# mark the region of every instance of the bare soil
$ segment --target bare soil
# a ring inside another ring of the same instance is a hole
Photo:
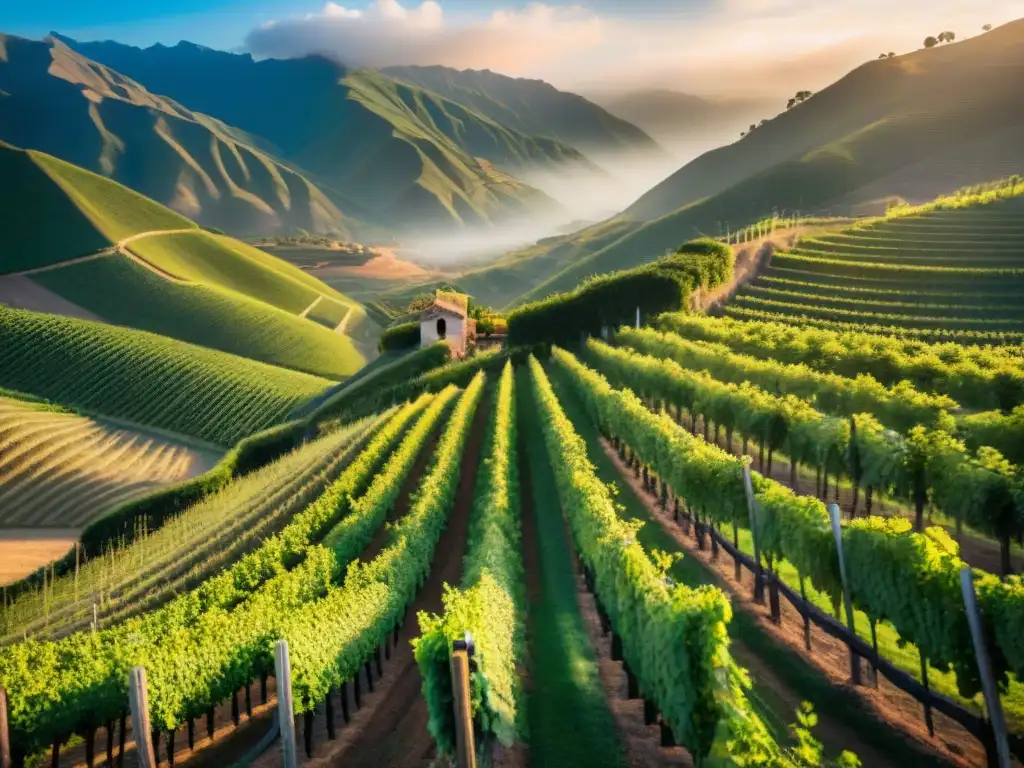
[[[844,644],[812,626],[811,653],[805,652],[802,616],[785,601],[781,599],[781,622],[777,625],[772,622],[765,605],[758,605],[752,600],[753,585],[751,576],[745,572],[740,582],[735,582],[732,559],[723,553],[716,561],[709,549],[699,551],[692,537],[685,536],[669,514],[661,509],[656,498],[644,490],[641,482],[623,465],[614,449],[602,439],[604,450],[615,462],[626,485],[630,487],[660,525],[685,551],[687,556],[695,558],[716,575],[718,585],[730,595],[734,609],[743,611],[754,617],[763,631],[809,661],[836,689],[855,694],[878,719],[900,732],[922,752],[934,754],[954,766],[985,766],[984,750],[974,737],[953,721],[938,713],[934,713],[935,737],[929,737],[920,703],[881,678],[877,687],[853,686],[850,680],[849,652]],[[869,734],[860,733],[840,722],[821,717],[814,733],[833,755],[839,749],[848,749],[856,753],[865,766],[891,766],[901,768],[872,742]],[[733,654],[756,678],[774,681],[772,685],[794,709],[800,700],[787,691],[784,683],[751,651],[735,639],[732,645]],[[868,662],[862,662],[866,682],[870,685],[872,674]]]
[[[310,273],[322,279],[342,277],[357,277],[395,280],[424,279],[434,276],[435,272],[426,269],[414,263],[403,259],[391,248],[380,247],[371,249],[373,256],[363,264],[349,266],[327,265],[310,269]]]
[[[66,528],[13,528],[0,530],[0,585],[13,583],[41,567],[62,557],[74,546],[80,534],[80,529]]]

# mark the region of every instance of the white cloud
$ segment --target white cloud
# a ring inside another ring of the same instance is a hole
[[[256,55],[282,58],[314,53],[325,54],[349,65],[377,67],[407,64],[441,64],[462,68],[495,69],[515,75],[538,71],[538,65],[569,59],[574,53],[601,43],[604,23],[600,17],[580,6],[558,7],[535,3],[514,10],[500,9],[486,17],[449,21],[439,3],[431,0],[407,6],[396,0],[375,0],[366,10],[351,9],[334,2],[328,2],[319,13],[296,19],[283,19],[252,31],[246,40],[248,49]]]
[[[1016,0],[917,0],[833,0],[715,0],[704,11],[667,11],[661,15],[621,14],[605,17],[583,5],[563,6],[539,2],[496,10],[486,15],[452,18],[433,0],[404,4],[399,0],[375,0],[362,11],[331,1],[318,12],[303,18],[281,19],[250,32],[246,47],[257,56],[290,57],[320,52],[349,65],[377,67],[408,64],[439,64],[461,68],[490,69],[514,76],[539,77],[566,88],[617,89],[650,85],[707,94],[738,95],[783,94],[798,88],[818,89],[882,51],[906,52],[920,47],[925,35],[952,28],[962,36],[978,34],[983,23],[1001,24],[1014,18]]]

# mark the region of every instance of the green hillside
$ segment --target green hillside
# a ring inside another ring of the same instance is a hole
[[[0,387],[25,393],[98,414],[196,437],[225,446],[282,420],[295,406],[328,388],[330,381],[199,347],[157,335],[80,320],[0,307]]]
[[[917,337],[966,341],[985,340],[1021,341],[1024,337],[1024,308],[1019,300],[1024,290],[1024,196],[986,204],[925,211],[916,215],[894,217],[832,235],[803,238],[793,249],[773,255],[770,265],[755,282],[743,288],[725,309],[726,314],[737,319],[776,320],[795,324],[883,331]],[[1017,185],[1016,191],[1024,194],[1024,185]]]
[[[392,77],[430,91],[488,118],[501,126],[529,135],[551,137],[587,152],[604,152],[634,150],[653,152],[658,151],[657,145],[644,131],[579,95],[558,90],[544,81],[510,77],[489,71],[459,70],[441,66],[386,67],[383,72]]]
[[[526,162],[549,166],[586,164],[577,151],[552,139],[536,138],[501,125],[462,106],[375,72],[347,69],[322,58],[254,61],[250,56],[215,51],[188,43],[139,49],[111,42],[87,43],[58,39],[84,55],[199,113],[210,116],[233,135],[243,135],[294,167],[311,170],[318,188],[343,212],[355,211],[358,218],[404,231],[428,224],[489,224],[526,211],[559,211],[553,200],[528,186],[496,179],[476,158],[482,158],[510,170]]]
[[[38,152],[26,152],[0,145],[0,167],[11,168],[22,183],[15,195],[4,187],[10,206],[2,206],[4,244],[11,243],[10,256],[0,266],[0,274],[47,268],[29,275],[33,281],[108,322],[149,331],[256,360],[332,378],[350,376],[366,362],[363,353],[374,354],[375,328],[353,301],[298,268],[240,241],[199,230],[194,223],[110,180]],[[339,320],[326,329],[320,315],[309,320],[301,316],[323,296],[338,307]],[[352,306],[351,327],[359,332],[361,353],[346,334],[333,331]],[[67,218],[67,226],[52,226],[47,223]],[[52,312],[45,303],[29,308]],[[33,247],[38,232],[42,247]]]
[[[134,190],[205,225],[215,226],[238,234],[264,233],[301,228],[313,231],[335,230],[348,237],[351,222],[331,199],[305,175],[278,161],[266,143],[147,90],[144,86],[77,53],[53,38],[40,42],[0,35],[7,54],[0,63],[0,139],[21,147],[40,150],[120,182]]]
[[[348,337],[333,332],[316,323],[241,294],[201,284],[186,284],[169,280],[120,254],[75,264],[33,276],[36,282],[111,323],[144,330],[282,367],[335,379],[353,374],[366,362]]]

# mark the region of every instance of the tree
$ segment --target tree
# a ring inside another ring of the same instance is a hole
[[[930,36],[925,39],[924,44],[925,48],[932,48],[936,46],[939,41],[934,37]]]
[[[944,31],[939,34],[937,38],[938,42],[953,42],[956,37],[955,33],[951,31]]]
[[[891,59],[896,57],[896,54],[893,52],[889,52],[887,58]]]
[[[982,26],[983,31],[987,32],[992,30],[992,24],[986,24]]]

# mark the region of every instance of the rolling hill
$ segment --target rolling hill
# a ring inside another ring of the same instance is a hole
[[[730,226],[734,229],[778,211],[825,212],[864,212],[865,204],[902,190],[913,191],[919,203],[961,185],[1021,172],[1024,167],[1020,147],[1024,141],[1024,100],[1015,85],[1024,75],[1024,23],[1022,19],[960,43],[867,63],[802,104],[763,125],[738,142],[702,155],[635,202],[622,216],[634,222],[621,238],[598,249],[584,246],[571,264],[546,279],[516,301],[529,301],[576,286],[585,276],[621,269],[655,258],[685,240]],[[881,201],[866,210],[885,207]]]
[[[0,189],[0,226],[6,247],[0,269],[0,298],[7,280],[28,281],[42,289],[36,305],[23,307],[43,311],[63,311],[46,299],[54,295],[107,322],[148,331],[267,363],[336,379],[352,374],[366,362],[346,332],[368,322],[364,311],[355,302],[294,266],[239,241],[199,229],[193,222],[110,180],[42,153],[0,145],[0,167],[19,183]],[[330,328],[324,327],[333,316],[339,318]],[[312,320],[308,316],[312,308],[320,309]]]
[[[307,174],[340,209],[400,230],[453,221],[465,225],[488,225],[525,213],[560,213],[559,206],[547,196],[525,184],[489,173],[478,157],[514,174],[519,167],[592,167],[576,149],[552,138],[536,137],[501,124],[455,102],[371,70],[348,69],[320,57],[255,61],[251,56],[221,52],[184,42],[172,47],[157,45],[144,50],[112,42],[83,43],[55,35],[52,39],[188,107],[243,132],[291,167],[315,170],[315,176]]]

